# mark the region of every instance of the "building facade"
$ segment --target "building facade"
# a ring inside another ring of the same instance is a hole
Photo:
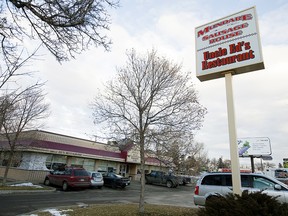
[[[89,171],[94,171],[107,172],[112,171],[124,176],[129,177],[134,180],[140,180],[140,153],[137,147],[130,142],[124,143],[121,147],[114,145],[101,143],[74,137],[39,130],[23,131],[17,144],[18,148],[13,159],[12,166],[8,173],[8,178],[25,181],[37,182],[42,182],[46,174],[51,170],[55,170],[62,166],[75,166],[82,167]],[[152,170],[167,170],[167,166],[154,157],[146,157],[145,162],[145,172],[149,172]],[[4,172],[8,157],[7,150],[9,149],[5,140],[1,140],[0,163],[0,177],[4,177]]]

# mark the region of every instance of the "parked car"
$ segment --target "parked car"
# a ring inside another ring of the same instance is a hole
[[[119,187],[124,188],[129,185],[130,185],[130,179],[126,177],[124,177],[113,172],[109,172],[102,174],[103,176],[104,182],[104,186],[109,186],[113,188]]]
[[[153,171],[148,174],[145,174],[145,183],[148,184],[164,185],[168,187],[169,188],[176,188],[179,184],[179,182],[178,177],[171,174],[166,174],[165,172],[161,171]],[[182,177],[181,180],[183,180]]]
[[[191,183],[191,178],[189,176],[185,175],[177,175],[178,179],[178,181],[179,185],[183,185],[184,186]]]
[[[103,178],[102,173],[95,171],[88,171],[89,176],[90,174],[91,182],[91,187],[97,187],[97,188],[101,189],[104,184],[104,182]]]
[[[90,176],[87,171],[84,168],[68,167],[63,170],[58,170],[52,171],[45,177],[44,184],[48,186],[48,185],[61,186],[63,191],[67,191],[70,188],[86,188],[90,187],[91,183],[90,180],[91,180]]]
[[[205,205],[206,200],[212,197],[223,196],[227,195],[229,193],[233,193],[232,182],[232,177],[231,173],[206,173],[200,177],[196,184],[194,194],[194,201],[195,205]],[[268,195],[273,197],[277,197],[280,202],[284,202],[288,203],[288,186],[274,178],[262,174],[250,173],[241,173],[241,191],[247,190],[250,192],[262,191]]]

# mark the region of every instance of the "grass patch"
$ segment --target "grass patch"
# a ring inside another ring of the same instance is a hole
[[[82,208],[78,207],[74,208],[65,208],[56,210],[61,213],[60,215],[64,214],[68,216],[96,216],[94,215],[101,216],[138,216],[138,204],[105,204],[101,205],[89,205],[88,207]],[[182,207],[162,205],[145,204],[145,211],[144,215],[147,216],[176,216],[174,215],[181,216],[197,216],[198,209],[194,208]],[[49,209],[33,214],[39,216],[51,216],[53,215]]]

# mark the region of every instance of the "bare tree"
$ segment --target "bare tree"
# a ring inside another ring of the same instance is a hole
[[[92,106],[95,124],[103,123],[109,133],[110,131],[110,137],[129,138],[139,145],[141,161],[141,187],[139,207],[139,213],[144,214],[145,171],[145,151],[152,146],[154,139],[159,136],[168,138],[178,137],[184,134],[191,133],[200,128],[205,114],[207,110],[198,102],[197,93],[193,86],[190,78],[192,74],[182,74],[180,65],[171,62],[163,57],[158,57],[155,50],[148,52],[147,56],[143,56],[137,55],[135,49],[127,53],[128,60],[126,66],[118,69],[118,75],[116,79],[108,82],[104,91],[96,96]]]
[[[211,160],[210,158],[208,165],[207,163],[208,167],[208,170],[214,172],[218,171],[218,160],[216,158],[212,158]]]
[[[2,0],[0,3],[0,41],[1,45],[0,60],[0,90],[7,82],[16,81],[13,78],[23,75],[30,75],[30,72],[21,72],[20,68],[35,56],[40,47],[46,47],[55,57],[60,62],[67,60],[72,57],[81,52],[88,49],[92,46],[103,46],[105,50],[109,50],[111,42],[104,33],[109,30],[110,18],[107,8],[114,8],[118,7],[118,0],[38,0]],[[37,43],[26,44],[24,43],[33,40]]]
[[[19,46],[21,51],[24,47],[22,42],[26,39],[32,40],[37,39],[54,55],[59,62],[67,60],[76,54],[88,49],[92,46],[102,46],[108,51],[111,43],[103,31],[109,30],[110,18],[107,7],[118,7],[118,0],[108,0],[38,0],[2,0],[0,3],[0,33],[2,50],[4,55],[8,58],[13,58],[20,54],[14,55]]]
[[[12,161],[15,154],[19,149],[23,148],[27,148],[27,146],[23,146],[19,141],[19,137],[24,130],[34,129],[43,126],[39,121],[48,117],[49,113],[49,104],[45,102],[45,94],[43,93],[42,86],[45,84],[36,84],[23,90],[18,89],[11,93],[5,95],[0,98],[0,103],[1,115],[0,117],[1,121],[1,125],[0,125],[2,140],[5,140],[7,144],[4,149],[8,154],[8,158],[4,174],[3,181],[3,185],[5,185],[7,180],[8,172],[11,166]]]
[[[154,153],[160,161],[162,161],[171,166],[176,174],[194,174],[198,173],[202,170],[203,166],[206,166],[208,158],[207,157],[207,153],[205,150],[203,143],[194,142],[193,138],[193,134],[181,134],[181,137],[173,137],[168,139],[168,141],[165,137],[160,140],[155,141],[155,147],[152,148],[155,149]]]

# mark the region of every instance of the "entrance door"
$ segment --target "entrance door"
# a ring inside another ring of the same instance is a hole
[[[125,177],[127,172],[127,164],[120,164],[120,167],[119,174]]]

